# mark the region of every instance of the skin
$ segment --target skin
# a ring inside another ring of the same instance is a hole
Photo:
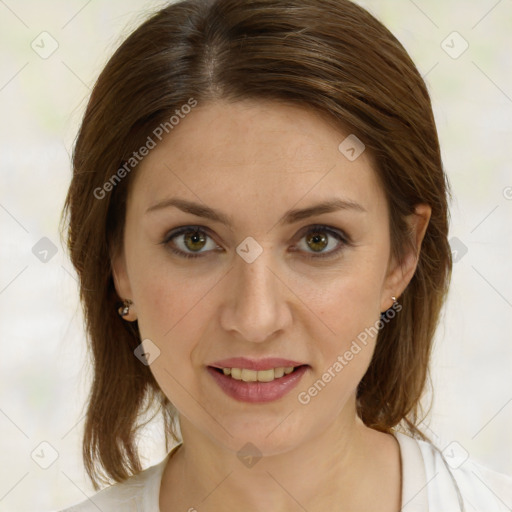
[[[308,389],[349,347],[358,334],[377,323],[380,313],[393,305],[392,296],[399,297],[412,277],[430,213],[428,205],[418,205],[409,222],[416,246],[401,267],[391,258],[388,207],[368,150],[351,162],[337,148],[347,134],[310,110],[283,104],[247,101],[232,103],[222,101],[198,105],[137,167],[129,193],[123,246],[111,256],[118,296],[133,300],[128,321],[138,320],[142,339],[150,339],[161,353],[149,366],[161,388],[179,412],[183,444],[165,467],[160,492],[161,511],[188,510],[214,511],[243,510],[252,512],[309,510],[396,511],[400,509],[401,477],[399,445],[393,436],[366,427],[355,414],[355,393],[373,355],[375,339],[370,338],[367,344],[306,406],[298,402],[297,394]],[[296,388],[277,401],[261,404],[239,402],[223,393],[206,370],[206,364],[232,356],[289,358],[310,365]],[[305,208],[335,196],[358,203],[364,210],[345,209],[308,218],[290,225],[278,225],[278,221],[287,210]],[[232,227],[170,207],[146,213],[147,208],[169,197],[179,197],[218,209],[231,218]],[[306,229],[316,223],[348,234],[351,243],[344,245],[327,232],[328,246],[315,245]],[[162,245],[165,236],[177,227],[199,225],[206,229],[204,245],[186,241],[183,234]],[[250,235],[264,250],[251,264],[240,257],[235,248]],[[263,455],[253,467],[243,465],[236,454],[248,441]],[[170,252],[173,245],[188,253],[202,252],[203,257],[188,260]],[[340,246],[340,252],[330,258],[313,258],[319,253],[333,253]]]

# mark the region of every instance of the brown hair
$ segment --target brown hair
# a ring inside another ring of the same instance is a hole
[[[376,169],[389,203],[392,252],[401,262],[410,239],[404,219],[418,203],[430,204],[432,211],[415,274],[400,299],[402,311],[380,331],[374,357],[358,389],[358,413],[367,426],[387,433],[399,424],[412,434],[425,438],[419,429],[420,400],[426,384],[433,337],[448,288],[452,268],[451,253],[447,239],[449,186],[443,169],[433,113],[425,83],[403,46],[380,22],[362,8],[347,0],[185,0],[164,7],[135,30],[115,52],[96,81],[77,137],[73,155],[73,176],[62,214],[69,214],[68,249],[80,280],[80,298],[83,305],[94,374],[88,402],[83,443],[84,464],[96,490],[104,479],[99,470],[117,483],[142,470],[135,440],[142,415],[156,402],[163,417],[167,450],[170,436],[177,440],[174,408],[161,391],[148,366],[143,365],[132,353],[141,342],[137,325],[123,321],[117,314],[118,300],[109,263],[112,254],[122,243],[129,173],[99,199],[97,192],[146,140],[153,130],[192,98],[201,103],[223,99],[234,101],[249,99],[274,100],[312,109],[361,139],[375,157]]]

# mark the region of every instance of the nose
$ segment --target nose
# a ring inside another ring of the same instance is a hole
[[[286,298],[294,294],[286,293],[287,289],[278,273],[271,267],[270,252],[267,248],[254,262],[249,263],[240,257],[236,256],[234,267],[230,273],[225,287],[228,291],[221,315],[221,324],[226,331],[242,340],[257,343],[264,342],[280,331],[284,331],[291,324],[291,312]]]

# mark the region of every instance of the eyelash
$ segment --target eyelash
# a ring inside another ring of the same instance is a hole
[[[339,241],[341,246],[327,253],[307,254],[304,258],[311,259],[327,259],[334,258],[342,250],[344,246],[350,246],[351,244],[350,238],[344,233],[324,225],[311,225],[307,230],[300,238],[300,240],[311,233],[326,233]],[[192,226],[185,226],[176,229],[167,234],[161,244],[166,246],[175,254],[186,259],[204,257],[204,255],[212,251],[207,251],[203,253],[188,253],[176,248],[169,244],[173,239],[183,234],[191,232],[198,232],[211,238],[208,233],[208,229],[200,226]]]

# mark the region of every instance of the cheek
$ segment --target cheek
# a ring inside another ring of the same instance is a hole
[[[355,273],[333,280],[326,293],[314,295],[319,314],[313,322],[309,338],[316,341],[312,344],[310,352],[314,356],[313,371],[308,379],[303,382],[297,392],[297,402],[310,414],[324,416],[328,414],[332,419],[336,416],[354,394],[372,359],[378,332],[378,322],[380,318],[379,296],[372,282],[374,276],[368,272],[365,279],[360,273]]]
[[[344,378],[338,379],[339,385],[343,379],[351,389],[355,388],[367,369],[372,357],[378,331],[375,326],[379,319],[378,300],[370,294],[364,295],[360,287],[354,288],[348,286],[341,289],[343,294],[333,298],[324,320],[334,332],[324,337],[321,359],[321,367],[317,369],[320,373],[327,371],[338,373],[343,372]]]
[[[196,369],[193,364],[199,341],[204,339],[204,327],[208,314],[208,291],[215,285],[215,281],[204,280],[178,279],[175,274],[166,280],[161,276],[149,277],[141,282],[136,294],[141,305],[138,311],[139,327],[142,339],[150,339],[158,348],[159,352],[150,365],[150,369],[158,384],[164,393],[179,411],[201,417],[204,422],[209,421],[209,416],[205,415],[201,407],[195,408],[198,404],[195,400],[191,400],[190,396],[198,396]]]
[[[335,336],[338,340],[347,342],[367,327],[378,321],[380,314],[380,291],[383,278],[383,265],[376,261],[364,261],[360,260],[359,264],[348,267],[320,283],[314,291],[311,287],[304,287],[304,293],[301,297],[307,297],[305,302],[311,305],[311,309],[318,313],[319,320],[323,320],[324,324],[330,328],[325,330]]]
[[[212,312],[210,293],[215,293],[215,287],[219,281],[219,276],[205,276],[190,278],[190,270],[186,277],[175,271],[159,271],[154,266],[152,270],[143,274],[144,278],[137,281],[133,291],[137,299],[137,308],[139,328],[142,339],[150,339],[158,348],[160,352],[159,356],[151,365],[151,370],[161,386],[167,388],[175,382],[173,378],[180,383],[190,382],[193,378],[193,360],[200,341],[204,342],[205,334],[205,325],[212,325],[209,319]]]
[[[325,374],[325,380],[334,383],[328,387],[339,389],[343,387],[347,392],[355,389],[369,366],[373,353],[377,337],[380,317],[380,285],[383,279],[384,269],[383,263],[377,257],[360,257],[357,264],[347,266],[346,271],[339,271],[315,290],[307,293],[305,301],[317,315],[312,315],[311,333],[310,339],[322,341],[311,346],[311,351],[317,358],[316,377],[330,371],[330,376]],[[337,378],[331,378],[334,373]]]
[[[207,276],[203,278],[180,277],[177,273],[168,271],[160,274],[146,274],[143,280],[139,282],[137,288],[134,292],[138,299],[138,305],[139,327],[143,336],[160,340],[166,349],[178,337],[181,345],[187,345],[187,338],[193,339],[195,331],[199,329],[204,321],[205,307],[209,306],[208,294],[215,286],[218,280]],[[186,332],[188,336],[183,336]]]

